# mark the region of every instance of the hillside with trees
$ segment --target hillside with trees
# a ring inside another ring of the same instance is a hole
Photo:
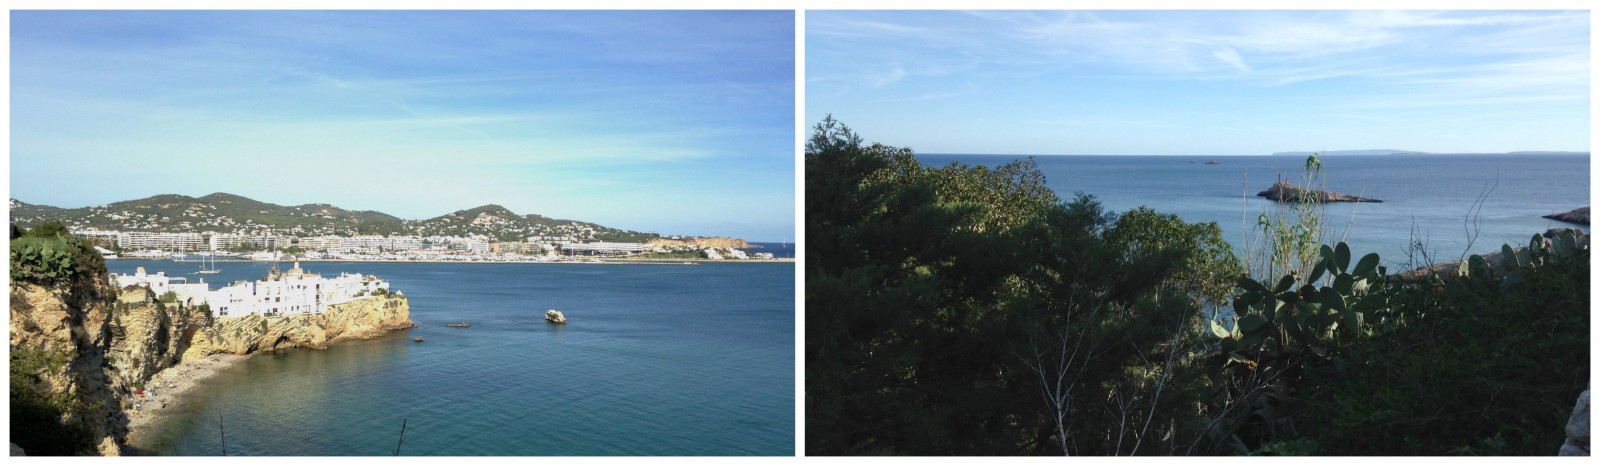
[[[308,204],[296,206],[281,206],[227,193],[215,193],[197,198],[168,194],[98,206],[69,209],[10,200],[11,221],[24,227],[55,220],[74,229],[91,228],[121,231],[212,232],[263,234],[269,233],[296,236],[356,236],[360,235],[453,236],[482,235],[502,241],[520,241],[530,236],[565,237],[611,241],[643,242],[660,236],[655,234],[612,228],[588,222],[554,219],[536,214],[520,215],[498,205],[489,205],[454,212],[425,220],[406,220],[376,211],[351,211],[328,204]]]

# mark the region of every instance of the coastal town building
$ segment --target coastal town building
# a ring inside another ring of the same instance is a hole
[[[204,242],[202,236],[198,233],[170,233],[148,232],[120,232],[117,237],[117,246],[123,249],[150,249],[191,251],[200,250]]]
[[[596,242],[587,243],[567,243],[561,246],[562,251],[568,255],[614,256],[618,255],[635,254],[643,252],[647,246],[643,243]]]
[[[203,302],[208,292],[208,285],[202,280],[196,283],[189,283],[186,277],[168,277],[163,271],[152,274],[147,273],[144,267],[138,267],[135,273],[130,275],[122,274],[111,274],[111,283],[118,289],[130,286],[142,286],[149,289],[157,296],[162,296],[169,292],[175,293],[179,301],[191,304],[199,304]]]
[[[210,250],[227,250],[239,248],[244,243],[245,237],[242,235],[230,233],[212,233],[208,239]]]
[[[327,277],[305,272],[296,260],[293,267],[286,272],[269,274],[265,279],[252,282],[241,281],[208,293],[205,300],[217,317],[233,317],[253,314],[268,316],[281,316],[305,314],[319,314],[325,312],[328,306],[371,297],[378,293],[387,293],[390,286],[387,282],[373,275],[342,273],[336,277]]]

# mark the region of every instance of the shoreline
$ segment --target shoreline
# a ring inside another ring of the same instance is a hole
[[[796,263],[796,258],[752,259],[726,260],[692,259],[602,259],[593,262],[589,261],[472,261],[450,260],[381,260],[359,259],[313,259],[301,258],[296,260],[303,262],[347,262],[370,263],[448,263],[471,264],[550,264],[554,265],[567,264],[630,264],[681,265],[685,262],[702,263]],[[173,261],[169,259],[153,258],[114,258],[106,260],[134,260]],[[226,262],[249,263],[270,263],[275,261],[224,261]],[[190,259],[181,262],[198,262]]]
[[[175,411],[189,400],[187,395],[200,385],[215,376],[224,369],[232,367],[250,358],[254,354],[240,355],[219,353],[206,356],[194,361],[186,361],[158,372],[145,385],[147,392],[152,392],[156,395],[139,409],[129,408],[124,410],[128,420],[124,444],[131,449],[142,450],[139,436],[147,432],[157,431],[171,419]],[[130,397],[129,404],[135,400]]]

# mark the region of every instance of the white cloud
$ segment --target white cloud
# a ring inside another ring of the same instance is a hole
[[[1213,51],[1212,56],[1232,66],[1242,73],[1246,73],[1250,71],[1250,67],[1245,63],[1243,59],[1234,49],[1227,47],[1223,47]]]

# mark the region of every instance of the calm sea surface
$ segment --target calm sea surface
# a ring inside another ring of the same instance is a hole
[[[326,350],[297,349],[259,355],[223,372],[192,394],[172,423],[137,445],[165,455],[220,455],[225,430],[227,455],[393,455],[405,422],[402,455],[792,455],[795,435],[794,264],[616,265],[592,264],[442,264],[307,262],[302,266],[313,273],[355,272],[377,274],[410,299],[411,317],[420,327],[375,340],[339,343]],[[143,260],[111,260],[108,269],[129,274],[137,267],[193,278],[199,264]],[[266,263],[220,263],[223,273],[205,279],[212,284],[259,277],[267,271]],[[549,325],[541,318],[548,308],[564,311],[570,322],[564,326]],[[446,322],[470,321],[470,329],[446,328]]]
[[[1406,262],[1405,252],[1415,233],[1435,260],[1459,258],[1463,252],[1478,253],[1497,251],[1501,243],[1526,244],[1532,235],[1556,227],[1588,228],[1539,217],[1589,205],[1589,156],[1546,155],[1399,155],[1391,156],[1323,156],[1327,190],[1383,200],[1379,203],[1335,203],[1326,206],[1324,221],[1334,242],[1348,231],[1347,241],[1358,255],[1376,251],[1392,269]],[[1143,205],[1194,222],[1217,222],[1237,252],[1260,214],[1274,210],[1278,203],[1254,196],[1285,176],[1298,181],[1306,157],[1276,156],[1046,156],[1035,158],[1050,187],[1066,200],[1079,191],[1096,196],[1107,210],[1121,212]],[[941,167],[955,161],[970,165],[997,166],[1023,156],[925,154],[918,157],[926,164]],[[1477,229],[1477,240],[1468,249],[1468,229]],[[1482,196],[1481,210],[1473,207]],[[1476,227],[1469,222],[1476,215]]]

